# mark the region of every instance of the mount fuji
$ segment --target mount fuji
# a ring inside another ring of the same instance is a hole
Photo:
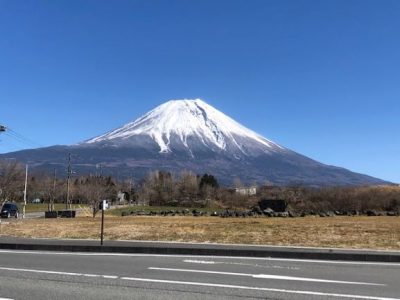
[[[80,174],[99,172],[100,167],[102,173],[122,177],[132,176],[138,179],[153,170],[164,170],[178,173],[184,170],[192,171],[198,174],[210,173],[216,176],[223,184],[231,184],[236,177],[245,183],[263,183],[267,182],[280,185],[299,184],[310,186],[356,185],[386,184],[385,181],[337,167],[323,164],[295,152],[269,140],[240,124],[200,99],[195,100],[171,100],[157,107],[134,121],[114,130],[71,146],[55,146],[14,152],[0,155],[0,158],[15,158],[20,161],[29,164],[39,170],[65,169],[67,156],[71,152],[73,166],[76,172]]]
[[[159,148],[159,153],[167,153],[186,152],[191,158],[195,158],[201,152],[212,152],[237,158],[252,156],[256,156],[262,153],[276,152],[284,148],[266,139],[254,132],[244,127],[235,121],[201,100],[171,100],[159,106],[135,121],[103,135],[93,138],[80,145],[91,144],[115,146],[134,146],[140,144],[140,140],[146,140],[151,139]]]

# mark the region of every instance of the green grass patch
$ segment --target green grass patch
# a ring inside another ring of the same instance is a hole
[[[27,203],[26,206],[25,210],[27,213],[34,212],[43,212],[48,211],[48,204],[46,203]],[[61,203],[58,203],[54,204],[54,210],[65,210],[65,204]],[[88,205],[80,204],[72,204],[72,209],[76,209],[81,207],[85,207]],[[20,209],[21,213],[23,208],[23,203],[19,203],[18,205]]]

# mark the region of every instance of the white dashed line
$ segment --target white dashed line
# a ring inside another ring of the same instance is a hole
[[[33,273],[46,274],[57,275],[76,276],[98,278],[108,278],[117,279],[120,277],[118,276],[108,275],[90,274],[82,273],[68,272],[56,271],[42,270],[32,269],[18,268],[4,267],[0,267],[0,270],[12,271],[23,272]]]
[[[265,274],[259,274],[237,273],[230,272],[210,271],[204,270],[184,269],[164,268],[152,267],[147,268],[150,270],[181,272],[197,273],[212,274],[234,276],[243,276],[255,278],[276,280],[297,281],[311,282],[328,283],[346,284],[357,285],[385,286],[385,284],[358,282],[342,281],[321,279],[315,278],[296,277]]]
[[[116,279],[130,281],[142,282],[159,283],[181,285],[212,287],[228,289],[255,290],[260,291],[300,295],[307,295],[331,297],[371,300],[400,300],[400,298],[392,298],[380,297],[357,295],[340,294],[319,292],[310,291],[294,290],[281,289],[257,287],[247,286],[233,285],[209,283],[165,280],[145,278],[125,277],[121,277],[114,275],[106,275],[90,274],[69,272],[42,270],[19,268],[0,267],[0,270],[4,270],[20,272],[27,272],[43,274],[61,275],[70,276],[75,276],[98,277],[110,279]],[[13,299],[0,298],[0,300],[11,300]]]
[[[170,284],[185,285],[198,286],[213,287],[234,289],[249,290],[253,290],[271,292],[291,294],[320,296],[329,297],[347,298],[354,299],[377,300],[400,300],[399,298],[390,298],[369,296],[355,295],[341,294],[318,292],[309,291],[293,290],[279,289],[245,286],[233,285],[219,284],[209,283],[195,282],[177,281],[167,280],[149,279],[141,278],[123,277],[120,279],[126,280],[144,282],[163,283]]]

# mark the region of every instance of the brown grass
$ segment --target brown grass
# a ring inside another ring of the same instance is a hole
[[[184,242],[260,244],[264,245],[280,245],[349,248],[382,249],[400,250],[400,217],[338,217],[326,218],[312,217],[288,219],[278,218],[236,218],[226,219],[214,217],[121,217],[106,216],[105,239],[177,241]],[[99,237],[100,225],[100,217],[95,219],[80,217],[75,219],[58,219],[12,220],[7,224],[1,224],[1,235],[24,237],[82,238],[88,238],[95,239]]]

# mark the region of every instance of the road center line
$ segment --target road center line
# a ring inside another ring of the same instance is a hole
[[[188,260],[183,260],[183,262],[188,263],[204,264],[216,264],[216,262],[214,261],[197,260],[190,260],[186,259]]]
[[[226,261],[228,262],[220,261],[214,261],[186,259],[182,261],[185,263],[200,264],[205,264],[212,265],[210,264],[219,265],[231,265],[244,266],[259,267],[273,269],[282,269],[297,270],[301,269],[298,267],[288,266],[268,265],[262,265],[251,263],[234,262]]]
[[[235,276],[244,276],[256,278],[277,280],[296,281],[314,282],[327,283],[349,284],[356,285],[366,285],[381,286],[385,286],[385,284],[370,283],[362,282],[341,281],[312,278],[300,277],[285,276],[266,274],[258,274],[238,273],[228,272],[212,271],[204,270],[184,269],[166,268],[150,267],[147,269],[152,270],[164,271],[181,272],[199,273],[212,274],[224,275]]]
[[[309,291],[293,290],[280,289],[268,288],[257,287],[245,286],[233,285],[219,284],[209,283],[195,282],[175,281],[169,280],[147,279],[143,278],[121,277],[122,280],[145,282],[162,283],[183,285],[202,286],[209,287],[228,288],[233,289],[252,290],[272,292],[280,293],[293,294],[304,295],[323,296],[328,297],[349,298],[354,299],[377,300],[400,300],[400,298],[392,298],[380,297],[357,295],[339,294]]]
[[[306,295],[324,296],[344,298],[358,299],[371,300],[400,300],[400,298],[392,298],[356,295],[339,294],[309,291],[292,290],[256,287],[246,286],[232,285],[196,282],[177,281],[167,280],[151,279],[145,278],[125,277],[121,277],[113,275],[106,275],[90,274],[70,272],[53,271],[18,268],[0,267],[0,270],[4,270],[22,272],[26,272],[46,274],[51,274],[73,276],[94,276],[98,277],[116,279],[132,281],[143,282],[161,283],[183,285],[202,286],[209,287],[228,288],[233,289],[252,290],[281,293],[291,294]],[[13,299],[0,298],[0,300],[11,300]]]

